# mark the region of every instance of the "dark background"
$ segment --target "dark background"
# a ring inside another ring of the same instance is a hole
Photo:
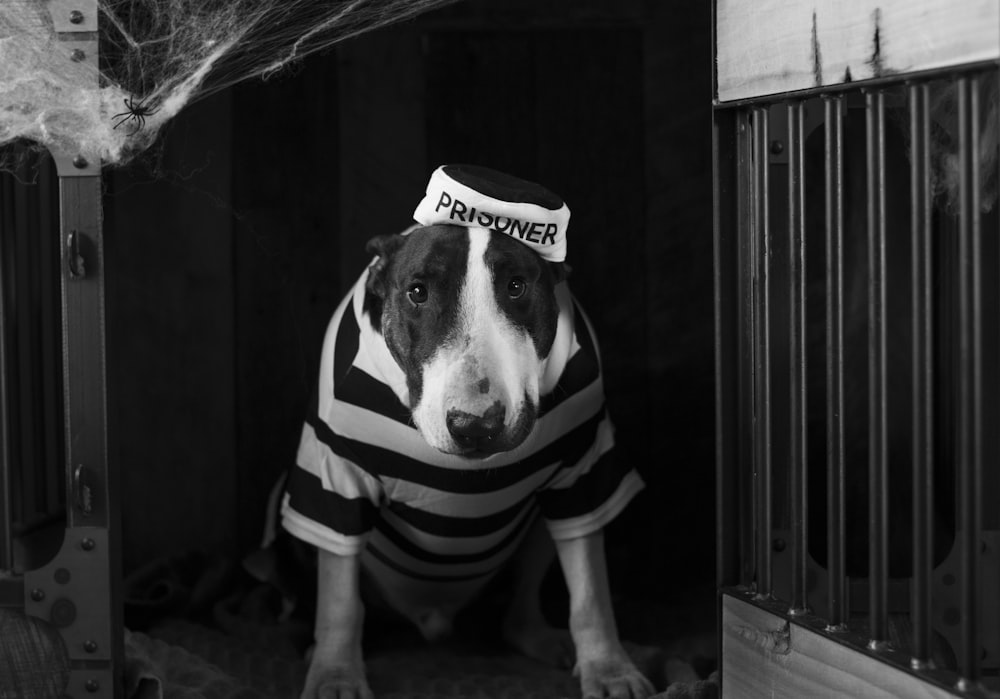
[[[573,212],[569,249],[573,288],[592,318],[602,343],[609,405],[618,428],[619,457],[636,465],[649,487],[609,529],[608,548],[615,592],[633,599],[661,599],[714,586],[711,198],[711,56],[709,3],[523,1],[464,2],[341,44],[266,81],[252,80],[193,105],[167,126],[151,153],[107,176],[106,215],[111,450],[121,472],[125,574],[156,559],[196,550],[237,559],[259,545],[268,491],[293,460],[328,318],[367,260],[363,244],[369,237],[404,229],[434,167],[449,162],[479,163],[539,182],[563,196]]]

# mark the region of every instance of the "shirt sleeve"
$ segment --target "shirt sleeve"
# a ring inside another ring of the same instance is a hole
[[[295,467],[291,470],[282,506],[282,526],[294,536],[321,549],[340,555],[354,555],[360,553],[375,522],[383,495],[381,483],[376,477],[364,470],[351,459],[322,420],[318,418],[308,421],[304,426]],[[330,442],[339,448],[335,451]]]
[[[585,536],[601,529],[615,518],[645,485],[636,470],[617,458],[614,446],[614,428],[604,408],[599,419],[590,421],[587,426],[593,435],[588,449],[576,461],[563,465],[556,475],[538,495],[540,510],[554,539],[563,540]]]

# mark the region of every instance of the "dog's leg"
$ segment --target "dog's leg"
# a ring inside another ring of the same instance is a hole
[[[573,642],[568,631],[550,626],[542,613],[540,602],[540,591],[544,578],[555,559],[555,548],[542,520],[538,518],[531,526],[517,554],[514,575],[514,593],[503,622],[503,633],[505,640],[522,654],[560,668],[568,668],[573,666]]]
[[[600,698],[619,699],[644,699],[654,693],[654,688],[630,660],[619,641],[612,608],[604,552],[603,531],[578,538],[556,541],[556,548],[570,594],[570,629],[576,649],[576,662],[575,673],[579,676],[584,699]]]
[[[364,611],[360,593],[360,556],[341,556],[320,550],[318,562],[318,580],[315,645],[301,699],[373,699],[366,679],[361,644]]]

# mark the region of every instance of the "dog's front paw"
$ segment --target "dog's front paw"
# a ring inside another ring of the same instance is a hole
[[[301,699],[373,699],[373,695],[366,680],[363,666],[328,664],[318,663],[314,660],[310,665]]]
[[[655,693],[655,688],[627,657],[600,658],[591,660],[582,660],[577,663],[576,672],[580,680],[583,699],[645,699]]]

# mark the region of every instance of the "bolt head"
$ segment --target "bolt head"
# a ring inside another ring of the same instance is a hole
[[[88,162],[82,155],[78,155],[73,158],[72,164],[79,169],[83,169],[88,166]]]
[[[78,10],[72,10],[69,15],[69,21],[74,24],[81,24],[84,19],[84,15],[82,11]]]
[[[88,679],[84,685],[86,690],[91,693],[96,693],[100,688],[100,683],[95,679]]]
[[[92,551],[96,546],[96,542],[91,538],[88,537],[81,540],[81,546],[83,550],[88,551]]]
[[[45,598],[45,591],[39,588],[35,588],[31,590],[30,595],[31,599],[36,602],[42,602]]]
[[[85,641],[83,648],[84,647],[85,652],[90,653],[95,653],[98,648],[98,644],[93,639]]]
[[[770,152],[775,155],[781,154],[784,150],[783,143],[779,140],[773,140],[770,144]]]
[[[77,62],[82,62],[86,57],[86,53],[81,49],[77,48],[72,50],[70,55],[72,61]]]

